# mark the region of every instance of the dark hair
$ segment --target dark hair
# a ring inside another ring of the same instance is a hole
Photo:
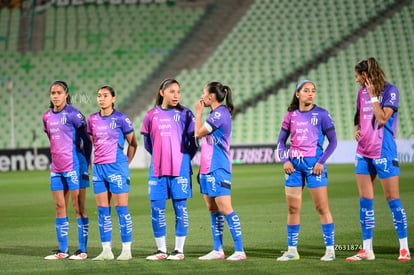
[[[71,104],[71,98],[69,93],[69,89],[67,83],[63,81],[58,80],[51,82],[49,89],[49,93],[51,90],[52,86],[56,85],[60,85],[65,91],[68,96],[66,98],[66,102],[67,104]],[[50,108],[54,108],[54,105],[51,100],[50,103]]]
[[[296,97],[296,93],[300,91],[304,85],[304,84],[308,83],[312,83],[315,86],[313,82],[305,79],[306,80],[302,80],[297,83],[293,95],[290,105],[288,107],[288,112],[290,112],[299,109],[299,100],[297,96]]]
[[[358,74],[362,75],[363,71],[367,74],[368,80],[369,78],[372,82],[375,88],[375,92],[376,96],[380,95],[384,89],[385,85],[385,74],[378,63],[374,57],[371,57],[366,60],[363,60],[359,62],[355,65],[355,70]]]
[[[176,80],[171,78],[167,78],[162,81],[158,90],[157,93],[155,101],[155,106],[162,105],[163,101],[163,97],[160,92],[160,91],[164,91],[171,85],[175,83],[176,84],[179,86],[180,86],[179,82]],[[176,107],[175,108],[180,111],[183,110],[183,107],[178,103]]]
[[[211,82],[207,85],[207,89],[210,95],[211,94],[215,94],[216,96],[216,100],[221,103],[226,99],[226,106],[231,114],[233,114],[234,108],[234,106],[232,100],[232,95],[230,87],[222,84],[219,82]]]
[[[106,85],[103,86],[98,89],[98,91],[104,89],[108,90],[112,96],[113,97],[117,96],[114,94],[116,94],[114,88],[110,86]],[[112,108],[114,108],[114,103],[112,103]]]

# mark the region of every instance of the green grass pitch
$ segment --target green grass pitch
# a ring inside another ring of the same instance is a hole
[[[217,261],[209,262],[201,262],[196,259],[211,250],[212,246],[209,215],[199,191],[198,183],[193,183],[193,197],[188,204],[190,226],[185,248],[185,260],[176,262],[165,261],[149,262],[144,258],[156,250],[151,228],[151,222],[146,179],[147,169],[131,170],[131,190],[129,200],[129,207],[134,224],[132,252],[133,260],[125,262],[112,261],[96,262],[89,259],[82,261],[61,260],[57,261],[47,261],[42,258],[57,247],[54,220],[54,206],[49,186],[49,171],[19,172],[0,173],[0,273],[5,274],[57,274],[90,273],[129,274],[133,273],[150,274],[304,274],[414,274],[414,259],[410,262],[398,262],[398,239],[392,223],[391,214],[383,194],[381,185],[377,181],[375,202],[376,220],[376,227],[374,231],[374,250],[376,254],[376,261],[352,262],[345,262],[345,258],[356,253],[361,242],[361,234],[359,222],[359,199],[352,165],[328,165],[329,177],[329,202],[335,225],[336,260],[332,262],[319,262],[320,257],[325,253],[319,218],[314,208],[308,189],[304,190],[301,218],[301,227],[298,250],[302,259],[294,262],[276,262],[276,258],[287,248],[286,233],[287,210],[284,193],[282,167],[278,165],[268,165],[234,166],[232,197],[233,206],[240,218],[242,227],[244,246],[248,257],[246,261],[238,262]],[[402,164],[401,168],[400,187],[401,198],[408,217],[409,245],[414,252],[414,164]],[[97,211],[92,188],[88,188],[87,208],[90,219],[88,254],[91,259],[101,252],[97,221]],[[167,240],[169,251],[174,247],[174,216],[171,202],[168,202],[166,214],[167,218]],[[72,206],[68,207],[70,225],[69,242],[70,252],[77,250],[77,228]],[[113,208],[113,249],[115,257],[119,255],[121,247],[117,218]],[[233,245],[227,225],[224,232],[224,247],[226,255],[232,254]]]

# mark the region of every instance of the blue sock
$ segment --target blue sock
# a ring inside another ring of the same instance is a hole
[[[164,200],[151,200],[151,205],[152,223],[153,233],[155,238],[166,236],[166,222],[165,215],[166,201]]]
[[[88,217],[83,217],[85,218],[77,218],[78,230],[78,239],[79,245],[78,249],[84,252],[87,252],[88,232],[89,225],[89,221]]]
[[[299,234],[300,226],[300,224],[293,225],[289,225],[288,223],[287,227],[288,245],[288,246],[297,247]]]
[[[112,240],[112,223],[111,216],[110,211],[111,213],[111,208],[109,207],[98,207],[98,220],[100,236],[101,242],[111,242]]]
[[[189,223],[188,214],[186,204],[187,200],[185,199],[182,199],[178,200],[173,200],[173,205],[176,217],[176,236],[178,237],[182,237],[187,236],[187,234]]]
[[[132,235],[133,225],[132,221],[131,216],[128,211],[128,206],[117,206],[116,209],[117,214],[120,227],[121,240],[123,243],[132,241]]]
[[[334,223],[330,223],[328,224],[322,224],[322,229],[324,240],[325,246],[334,246]]]
[[[237,252],[241,252],[245,250],[243,250],[242,239],[242,234],[241,227],[238,215],[234,212],[232,212],[232,213],[226,216],[225,217],[230,231],[234,242],[235,250]]]
[[[375,226],[375,219],[373,205],[374,200],[370,199],[360,198],[360,221],[362,230],[362,234],[363,240],[372,239],[373,235],[373,230]]]
[[[399,239],[406,238],[407,236],[407,219],[405,211],[401,203],[400,199],[393,199],[395,200],[388,201],[389,206],[392,213],[394,226],[396,230]]]
[[[63,252],[68,252],[68,236],[69,226],[68,217],[66,216],[67,217],[58,218],[57,217],[55,221],[56,227],[56,233],[59,245],[59,250]]]
[[[219,212],[213,212],[215,213],[211,213],[211,228],[213,237],[214,245],[214,250],[218,251],[222,249],[223,240],[224,222],[224,216]]]

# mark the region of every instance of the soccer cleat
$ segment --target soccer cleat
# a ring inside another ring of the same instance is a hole
[[[409,251],[408,251],[404,248],[400,250],[400,254],[398,258],[398,261],[410,261],[411,259],[411,257]]]
[[[168,256],[165,252],[158,250],[154,253],[154,254],[147,257],[145,258],[148,260],[152,260],[152,261],[164,259],[168,257]]]
[[[366,251],[363,249],[362,248],[356,255],[346,258],[346,261],[353,261],[370,260],[375,260],[375,256],[373,251]]]
[[[124,261],[132,259],[131,251],[129,250],[122,250],[121,254],[117,257],[117,260],[120,261]]]
[[[245,252],[235,252],[225,260],[230,261],[234,261],[245,260],[247,258]]]
[[[104,249],[98,256],[92,259],[93,261],[97,261],[112,260],[114,259],[114,256],[111,250],[112,249]]]
[[[325,254],[325,255],[319,260],[324,262],[327,261],[331,261],[335,260],[336,256],[335,258],[335,252],[332,250],[327,250]]]
[[[83,260],[87,258],[87,253],[82,251],[83,250],[77,250],[74,254],[69,257],[70,260]]]
[[[45,257],[44,258],[44,259],[49,260],[53,260],[64,259],[69,257],[69,253],[67,252],[63,252],[59,250],[53,250],[54,252],[54,254],[49,255]]]
[[[225,257],[225,253],[224,255],[223,251],[218,251],[214,250],[209,253],[205,255],[198,258],[200,260],[215,260],[224,259]]]
[[[181,252],[177,250],[174,250],[167,258],[167,260],[180,260],[184,259],[184,254]]]
[[[277,258],[277,261],[290,261],[299,260],[300,258],[299,254],[297,252],[285,251],[283,255],[281,257]]]

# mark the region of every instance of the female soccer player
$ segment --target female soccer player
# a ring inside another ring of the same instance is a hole
[[[243,248],[242,241],[242,234],[239,217],[233,209],[231,202],[231,193],[232,165],[229,153],[232,128],[232,122],[231,117],[234,107],[232,101],[231,87],[225,86],[218,82],[212,82],[204,87],[201,100],[196,101],[195,106],[196,111],[195,134],[196,138],[202,138],[200,168],[199,183],[200,181],[200,191],[203,195],[206,204],[211,216],[211,225],[214,244],[213,250],[209,253],[199,258],[199,260],[215,260],[224,258],[222,238],[224,227],[224,220],[226,220],[234,242],[235,252],[226,259],[229,261],[235,261],[247,259]],[[203,125],[201,122],[201,117],[204,107],[210,107],[211,111]],[[226,104],[222,105],[224,100],[226,100]]]
[[[285,179],[285,191],[288,210],[287,224],[288,250],[276,261],[288,261],[300,259],[297,248],[300,225],[300,213],[302,201],[302,194],[305,182],[313,199],[315,207],[320,217],[326,250],[325,254],[320,261],[331,261],[335,259],[334,242],[334,225],[328,203],[327,184],[327,171],[325,162],[335,149],[337,144],[334,124],[327,110],[313,104],[315,97],[315,86],[310,80],[302,80],[297,85],[291,102],[288,108],[288,112],[284,119],[277,143],[277,148],[280,158],[283,163],[283,168],[286,174]],[[325,151],[323,151],[324,136],[328,136],[329,144]],[[291,145],[288,154],[286,150],[286,142],[290,134]]]
[[[399,192],[399,170],[395,136],[397,126],[399,93],[397,87],[385,81],[385,75],[375,58],[371,57],[356,64],[354,71],[356,82],[361,85],[357,98],[357,108],[355,116],[355,138],[358,142],[355,167],[356,179],[360,197],[360,219],[363,242],[363,249],[353,256],[346,259],[346,261],[375,260],[372,244],[373,231],[375,223],[373,203],[376,178],[377,174],[382,185],[386,199],[392,213],[394,225],[400,242],[400,250],[399,261],[407,261],[411,259],[408,246],[407,235],[407,219],[405,211],[400,201]]]
[[[100,108],[100,111],[91,115],[88,119],[88,132],[94,145],[93,184],[96,202],[98,207],[98,217],[99,229],[103,252],[92,260],[98,261],[115,259],[111,249],[112,235],[111,204],[111,199],[113,198],[119,224],[122,244],[122,251],[116,260],[127,260],[131,259],[132,221],[128,208],[128,194],[130,187],[130,181],[129,166],[134,156],[137,148],[137,144],[132,123],[126,115],[114,109],[114,103],[116,99],[114,89],[109,86],[102,86],[97,93],[97,101]],[[123,153],[125,138],[128,142],[127,155]]]
[[[192,173],[191,160],[197,149],[194,136],[194,115],[189,109],[179,104],[180,96],[180,84],[174,79],[165,79],[160,85],[155,102],[155,107],[148,111],[143,121],[141,132],[144,138],[144,144],[146,149],[152,156],[148,179],[149,195],[151,207],[153,233],[157,247],[157,251],[145,259],[150,260],[160,260],[166,258],[170,260],[182,260],[184,256],[184,245],[188,229],[187,199],[192,197],[192,186],[191,177]],[[167,256],[166,235],[166,222],[165,217],[166,201],[171,197],[176,217],[175,236],[175,249]]]
[[[74,107],[69,103],[71,103],[68,85],[63,81],[54,81],[50,87],[50,108],[43,116],[44,131],[47,133],[50,142],[52,162],[51,166],[50,185],[55,204],[56,218],[56,232],[59,245],[59,249],[53,254],[45,257],[46,260],[51,260],[67,258],[75,260],[87,259],[87,250],[88,230],[89,222],[85,206],[85,198],[86,188],[89,187],[88,162],[89,163],[92,146],[87,134],[85,117]],[[68,246],[68,238],[69,224],[67,214],[67,206],[69,198],[69,193],[77,216],[79,248],[73,255],[69,257]]]

